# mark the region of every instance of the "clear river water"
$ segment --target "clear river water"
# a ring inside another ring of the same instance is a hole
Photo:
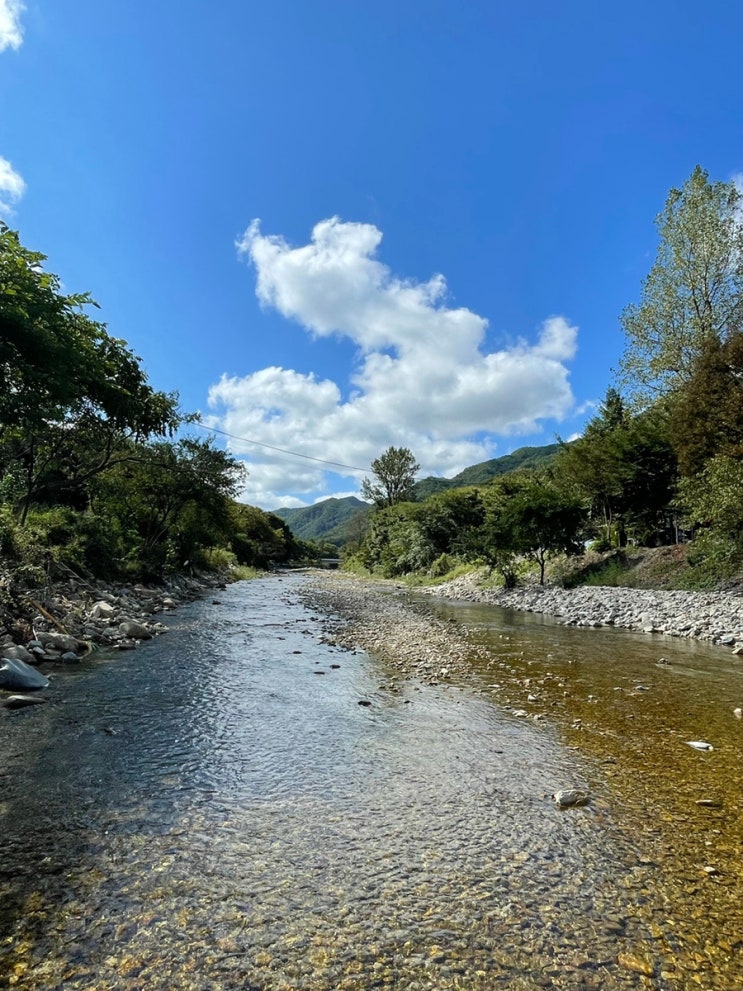
[[[94,655],[78,667],[56,670],[48,705],[0,715],[0,986],[28,989],[314,989],[633,989],[743,989],[741,869],[742,724],[731,713],[743,698],[743,663],[717,648],[608,631],[574,630],[535,616],[458,603],[434,603],[437,614],[463,622],[490,652],[460,684],[396,683],[380,659],[327,644],[327,617],[303,598],[307,575],[289,574],[240,583],[168,616],[169,633],[133,652]],[[560,811],[549,797],[559,788],[585,788],[592,796],[586,807]],[[715,745],[708,753],[687,746],[697,738]]]

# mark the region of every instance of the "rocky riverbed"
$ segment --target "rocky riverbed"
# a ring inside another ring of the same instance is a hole
[[[459,624],[438,619],[423,605],[411,598],[404,586],[393,583],[358,579],[350,575],[336,572],[320,572],[304,594],[308,603],[333,617],[327,620],[326,642],[349,649],[359,648],[385,660],[399,679],[416,678],[429,685],[467,674],[473,655],[485,656],[487,652],[473,643]]]
[[[482,575],[471,573],[449,581],[417,590],[431,596],[488,604],[508,609],[546,614],[569,626],[600,628],[610,627],[710,642],[743,656],[743,596],[737,593],[670,591],[586,586],[573,589],[533,585],[511,590],[495,589],[481,583]],[[446,680],[453,672],[461,673],[467,668],[467,659],[483,651],[456,626],[433,617],[400,583],[356,579],[348,574],[319,573],[311,592],[344,620],[333,628],[332,637],[343,646],[356,646],[389,659],[402,677],[416,676],[425,681]]]
[[[165,632],[167,628],[161,621],[161,615],[176,608],[178,604],[205,594],[215,583],[215,579],[202,579],[182,576],[173,579],[163,586],[120,586],[74,578],[39,591],[4,597],[8,603],[0,616],[0,691],[34,694],[4,696],[3,703],[7,708],[16,709],[44,701],[42,692],[49,684],[47,674],[57,665],[77,664],[84,656],[101,647],[122,650],[135,649],[139,643]]]

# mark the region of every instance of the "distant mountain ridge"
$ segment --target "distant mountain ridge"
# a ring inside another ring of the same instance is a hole
[[[353,496],[343,498],[331,497],[308,507],[292,508],[275,510],[274,514],[284,520],[297,538],[304,540],[326,540],[341,546],[351,538],[354,527],[353,521],[370,510],[370,505]],[[413,490],[416,501],[421,501],[438,492],[459,487],[485,484],[492,479],[516,470],[543,466],[552,459],[560,448],[559,443],[537,447],[523,447],[509,454],[470,466],[452,478],[430,476],[415,483]]]
[[[347,531],[349,521],[370,509],[368,504],[354,496],[340,498],[332,497],[307,507],[276,509],[273,514],[284,520],[298,539],[305,540],[327,540],[340,545],[348,541],[350,535]]]
[[[485,484],[493,478],[518,470],[543,466],[555,456],[561,445],[557,443],[551,445],[523,447],[507,455],[470,466],[450,479],[431,476],[415,483],[414,490],[416,499],[421,500],[437,492],[459,487]]]

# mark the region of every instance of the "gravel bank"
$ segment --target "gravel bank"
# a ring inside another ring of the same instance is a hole
[[[534,586],[509,590],[497,590],[481,587],[478,574],[472,573],[448,582],[422,589],[425,593],[441,597],[487,603],[510,609],[548,614],[566,625],[598,627],[609,626],[651,633],[662,633],[673,637],[705,640],[743,654],[743,596],[736,593],[668,591],[607,587],[581,587],[573,589]]]
[[[304,594],[305,601],[320,612],[332,614],[327,626],[327,642],[350,649],[359,648],[385,660],[397,673],[400,678],[416,678],[427,684],[436,684],[456,674],[460,676],[469,673],[468,659],[486,651],[473,645],[456,622],[446,622],[435,617],[425,605],[412,600],[406,588],[389,582],[360,580],[353,576],[336,572],[319,572]]]

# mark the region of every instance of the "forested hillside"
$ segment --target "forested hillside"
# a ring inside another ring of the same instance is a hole
[[[279,509],[275,511],[275,515],[281,518],[290,526],[293,533],[302,540],[324,540],[341,546],[353,537],[353,529],[350,525],[352,520],[369,512],[370,508],[368,504],[353,496],[341,498],[332,497],[308,507]]]

